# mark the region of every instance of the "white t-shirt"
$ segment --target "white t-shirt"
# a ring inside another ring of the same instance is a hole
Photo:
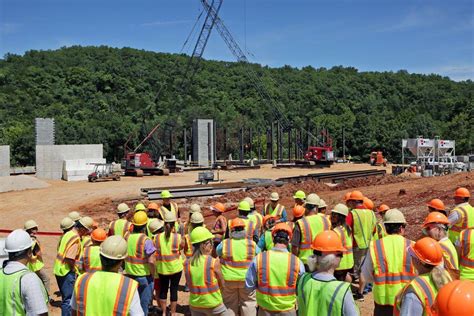
[[[46,302],[45,291],[43,283],[40,279],[36,274],[32,272],[27,272],[21,279],[20,284],[21,296],[27,316],[35,316],[41,314],[48,313],[48,308]],[[4,269],[4,274],[11,274],[19,271],[24,269],[28,269],[25,265],[17,261],[9,261]]]

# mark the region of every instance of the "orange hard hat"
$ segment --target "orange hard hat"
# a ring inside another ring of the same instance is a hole
[[[454,196],[457,197],[466,198],[470,198],[470,194],[469,190],[463,187],[456,189]]]
[[[289,240],[291,240],[292,236],[292,231],[289,225],[285,223],[279,223],[275,225],[272,231],[272,235],[273,237],[275,236],[277,232],[281,231],[285,231],[288,235],[289,236]]]
[[[344,196],[343,200],[346,201],[348,201],[350,197],[351,193],[352,192],[347,192]]]
[[[107,238],[107,234],[104,229],[98,228],[97,228],[93,230],[91,234],[91,239],[95,241],[102,242]]]
[[[338,234],[331,230],[327,230],[318,234],[314,239],[311,246],[312,249],[323,252],[342,252],[347,250],[343,246],[342,241]]]
[[[435,240],[429,237],[424,237],[408,247],[408,251],[410,255],[417,258],[421,261],[427,264],[435,266],[441,264],[443,261],[443,254],[442,249],[439,243]]]
[[[267,216],[266,214],[263,218],[263,226],[265,226],[265,224],[266,224],[268,220],[273,219],[277,219],[277,216],[276,216],[269,214]]]
[[[226,208],[224,204],[219,202],[216,203],[210,207],[211,210],[219,213],[224,213],[226,210]]]
[[[237,217],[232,220],[231,220],[230,224],[230,228],[233,229],[237,227],[244,227],[246,226],[244,221],[243,220],[243,219]]]
[[[362,192],[356,190],[351,192],[349,197],[348,200],[363,201],[364,197],[362,193]]]
[[[437,316],[448,316],[452,315],[461,316],[470,316],[474,315],[474,282],[469,280],[456,280],[447,284],[440,289],[437,295],[435,303],[433,308]]]
[[[157,210],[158,212],[159,208],[159,207],[157,203],[151,202],[150,205],[149,203],[147,208],[150,210]]]
[[[449,225],[449,221],[447,217],[443,214],[439,212],[430,212],[426,218],[423,224],[423,227],[425,227],[430,224],[442,224]]]
[[[433,199],[427,203],[427,206],[437,210],[444,211],[445,211],[445,206],[443,202],[439,199]]]
[[[384,212],[389,210],[390,208],[389,206],[385,204],[381,204],[377,209],[378,212]]]
[[[297,205],[293,207],[293,216],[298,217],[302,217],[305,213],[305,209],[304,207],[300,205]]]
[[[373,210],[374,208],[374,204],[372,200],[366,197],[364,197],[363,202],[363,204],[366,209]]]

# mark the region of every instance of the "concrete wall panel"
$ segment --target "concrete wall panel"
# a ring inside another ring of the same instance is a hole
[[[213,164],[214,156],[214,136],[213,132],[214,126],[213,127],[214,121],[211,119],[195,119],[193,122],[193,160],[198,162],[199,166],[208,167],[209,163]]]
[[[10,146],[0,146],[0,176],[9,176],[10,174]]]

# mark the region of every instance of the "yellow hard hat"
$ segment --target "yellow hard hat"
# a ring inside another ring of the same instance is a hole
[[[162,199],[166,199],[171,198],[173,197],[170,192],[171,191],[165,190],[161,191],[161,195],[160,193]]]
[[[239,203],[238,208],[239,211],[243,211],[250,212],[251,210],[251,208],[249,202],[245,200],[243,200]]]
[[[81,219],[81,215],[76,211],[73,211],[69,213],[68,216],[70,218],[74,221],[79,221],[77,220]]]
[[[194,224],[199,224],[204,222],[204,218],[202,214],[198,212],[191,214],[190,222]]]
[[[147,224],[148,218],[147,214],[143,211],[139,211],[135,213],[133,217],[132,222],[135,226],[143,226]]]
[[[293,198],[296,199],[304,200],[306,199],[306,195],[304,191],[300,190],[299,190],[294,194]],[[315,205],[317,205],[316,203]]]
[[[117,207],[116,213],[117,212],[119,214],[127,212],[130,210],[129,206],[125,203],[120,203]]]
[[[123,237],[118,235],[107,237],[100,247],[100,254],[105,257],[114,260],[122,260],[126,258],[128,253],[127,252],[127,241]]]
[[[134,210],[135,212],[142,211],[146,211],[146,208],[144,204],[140,202],[136,204]]]
[[[192,213],[201,212],[201,207],[199,206],[200,205],[195,203],[191,205],[189,211],[192,215]]]
[[[60,225],[61,230],[66,230],[74,226],[75,224],[75,223],[70,217],[66,217],[61,220]]]
[[[214,237],[214,236],[207,228],[203,227],[197,227],[193,229],[190,235],[191,243],[193,244],[200,243],[207,240],[215,238]]]
[[[149,230],[153,233],[154,233],[160,229],[164,226],[164,222],[163,221],[156,218],[153,218],[148,225]]]
[[[38,226],[38,224],[33,220],[29,220],[24,223],[24,230],[28,230],[33,228],[37,228]]]
[[[394,209],[390,209],[384,214],[383,221],[384,224],[388,224],[392,223],[397,224],[406,224],[406,220],[402,212],[395,208]]]

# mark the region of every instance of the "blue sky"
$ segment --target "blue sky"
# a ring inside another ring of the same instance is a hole
[[[362,71],[380,71],[405,69],[417,73],[436,73],[448,76],[455,80],[474,79],[474,12],[472,0],[430,1],[384,0],[224,0],[220,15],[241,46],[247,50],[251,61],[272,66],[289,65],[299,67],[310,65],[314,67],[353,66]],[[176,53],[180,51],[201,9],[200,0],[132,0],[41,0],[0,0],[0,56],[9,53],[21,54],[30,49],[56,49],[63,46],[78,45],[107,45],[115,47],[130,47],[155,51]],[[204,55],[205,59],[235,60],[217,33],[213,32]]]

